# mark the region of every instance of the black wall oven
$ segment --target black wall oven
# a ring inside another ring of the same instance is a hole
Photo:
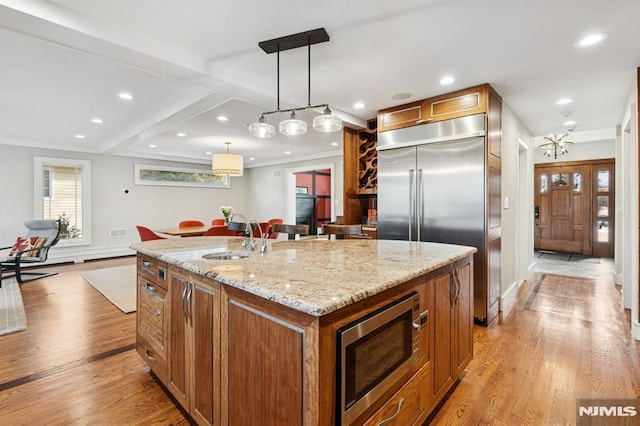
[[[337,410],[336,423],[347,425],[355,420],[384,394],[391,389],[398,389],[406,377],[416,369],[419,353],[419,296],[415,291],[400,299],[373,312],[337,330]]]

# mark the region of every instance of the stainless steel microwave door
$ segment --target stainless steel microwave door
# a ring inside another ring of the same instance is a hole
[[[416,203],[416,147],[411,147],[378,151],[378,239],[406,240],[417,240]]]

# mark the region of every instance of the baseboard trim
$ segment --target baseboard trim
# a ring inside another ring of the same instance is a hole
[[[636,322],[632,322],[632,336],[633,336],[635,340],[640,340],[640,323]]]
[[[520,284],[516,281],[511,284],[506,290],[500,298],[500,311],[507,311],[511,309],[515,303],[517,292],[518,287],[519,288]]]
[[[82,263],[89,260],[102,259],[135,255],[136,252],[127,245],[121,246],[103,247],[92,248],[82,247],[67,247],[56,250],[55,247],[51,249],[46,264],[73,263]]]

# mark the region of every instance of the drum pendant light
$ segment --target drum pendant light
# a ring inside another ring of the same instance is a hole
[[[243,156],[236,154],[230,154],[229,149],[231,142],[227,141],[225,142],[226,148],[226,153],[212,155],[212,174],[215,175],[238,176],[243,176]]]

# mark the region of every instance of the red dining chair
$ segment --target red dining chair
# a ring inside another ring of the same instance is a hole
[[[216,218],[212,220],[211,223],[212,226],[221,225],[226,225],[225,219],[223,218]]]
[[[273,225],[276,224],[283,224],[283,219],[279,218],[273,218],[268,221],[269,225],[269,231],[268,238],[271,239],[277,239],[279,234],[278,232],[273,232]]]
[[[141,241],[145,241],[161,239],[166,239],[166,238],[157,234],[149,228],[141,225],[137,225],[136,227],[139,233]]]
[[[209,228],[203,235],[204,236],[236,236],[236,231],[229,230],[226,225],[217,225]]]
[[[179,228],[188,227],[193,227],[204,226],[206,225],[202,222],[198,220],[184,220],[186,221],[181,221],[178,226]]]
[[[268,222],[259,222],[260,229],[261,229],[263,234],[264,234],[265,238],[269,236],[269,232],[272,225]],[[256,227],[254,228],[253,229],[253,237],[255,238],[259,238],[261,237],[260,232],[261,231]],[[252,224],[252,227],[256,225]]]

